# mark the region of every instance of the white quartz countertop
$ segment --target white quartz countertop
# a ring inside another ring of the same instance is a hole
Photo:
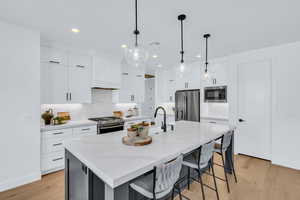
[[[70,121],[65,124],[59,125],[42,125],[41,128],[42,133],[44,131],[57,130],[61,129],[72,128],[84,126],[88,126],[97,125],[97,122],[89,120],[79,120],[77,121]]]
[[[138,120],[143,120],[146,119],[144,120],[148,119],[146,120],[151,119],[151,117],[145,116],[133,116],[131,117],[127,117],[129,118],[125,117],[123,118],[125,122],[128,122]]]
[[[166,162],[176,157],[182,153],[187,153],[212,140],[216,139],[232,129],[230,126],[226,125],[182,121],[176,122],[176,123],[174,132],[161,133],[157,135],[153,135],[153,142],[149,145],[139,147],[129,146],[122,144],[121,138],[126,135],[126,131],[121,131],[102,135],[90,136],[69,140],[65,142],[65,148],[75,156],[97,175],[101,179],[112,188],[114,188],[135,178],[143,174],[148,171],[152,170],[155,165]]]

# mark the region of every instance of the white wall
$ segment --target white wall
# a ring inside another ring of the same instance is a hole
[[[272,99],[270,103],[272,106],[271,117],[272,123],[271,127],[272,133],[272,139],[271,143],[272,149],[272,163],[296,169],[300,169],[300,159],[299,155],[300,151],[298,147],[300,139],[299,129],[300,125],[300,108],[299,104],[300,100],[300,94],[299,90],[300,80],[299,76],[300,72],[300,42],[294,43],[247,52],[231,56],[227,58],[230,62],[230,75],[229,80],[230,90],[228,91],[230,104],[230,122],[237,125],[237,64],[255,61],[268,60],[272,62]],[[236,144],[237,146],[243,144]]]
[[[40,37],[39,33],[34,31],[25,29],[21,27],[0,22],[0,63],[1,67],[0,80],[0,92],[1,90],[0,107],[1,112],[0,119],[1,126],[0,141],[0,192],[4,190],[36,180],[40,178]]]

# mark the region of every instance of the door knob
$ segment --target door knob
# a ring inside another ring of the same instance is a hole
[[[238,121],[241,122],[245,122],[245,120],[240,118],[239,119]]]

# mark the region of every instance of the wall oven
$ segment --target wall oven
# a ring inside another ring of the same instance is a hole
[[[216,87],[205,87],[204,90],[204,102],[221,103],[226,103],[227,101],[227,86],[220,86]]]

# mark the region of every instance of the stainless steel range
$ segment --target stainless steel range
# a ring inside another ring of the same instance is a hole
[[[89,118],[89,120],[95,121],[98,123],[97,126],[97,134],[103,134],[118,131],[124,130],[124,121],[122,118],[112,117],[100,117],[98,118]]]

